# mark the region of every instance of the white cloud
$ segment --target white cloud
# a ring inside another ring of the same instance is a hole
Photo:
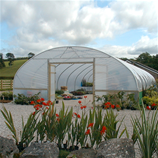
[[[143,28],[148,33],[157,33],[157,24],[158,18],[157,14],[156,1],[112,1],[108,7],[102,7],[104,8],[97,7],[93,1],[45,1],[24,1],[20,0],[8,1],[1,1],[1,22],[5,22],[9,25],[11,30],[13,28],[17,30],[15,34],[12,38],[9,44],[15,47],[12,51],[20,55],[24,55],[25,56],[27,52],[31,52],[36,53],[53,47],[67,44],[68,45],[86,45],[93,42],[96,38],[111,39],[115,38],[115,36],[123,33],[131,29]],[[116,56],[119,52],[119,55],[132,55],[137,54],[144,50],[145,51],[151,51],[151,53],[155,53],[156,49],[157,49],[155,43],[156,39],[148,39],[144,36],[136,43],[132,47],[112,46],[108,46],[108,52]]]
[[[140,40],[135,43],[131,46],[118,46],[114,45],[112,46],[106,45],[99,49],[108,54],[119,58],[124,57],[132,58],[137,57],[142,53],[148,52],[149,53],[152,55],[153,55],[157,54],[158,48],[158,40],[157,38],[151,39],[147,36],[142,36]]]

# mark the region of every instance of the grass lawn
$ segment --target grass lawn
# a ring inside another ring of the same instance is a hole
[[[27,60],[28,59],[25,59],[21,60],[16,60],[14,61],[12,66],[11,67],[8,65],[8,61],[6,61],[4,62],[6,66],[5,68],[0,69],[0,77],[14,77],[14,76],[17,71]]]

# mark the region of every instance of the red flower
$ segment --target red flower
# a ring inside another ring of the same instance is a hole
[[[116,108],[120,108],[120,104],[119,106],[117,103]]]
[[[77,117],[80,118],[82,117],[78,114]]]
[[[44,106],[48,106],[48,104],[44,102],[42,103]]]
[[[48,102],[47,100],[47,104],[48,106],[52,104],[53,103],[49,100]]]
[[[79,104],[81,104],[81,101],[78,101]]]
[[[151,107],[149,106],[145,107],[149,110],[151,110]]]
[[[37,107],[36,110],[39,110],[39,107]]]
[[[89,129],[85,132],[85,136],[86,135],[90,134],[90,129]]]
[[[40,103],[41,101],[41,99],[38,99],[37,102]]]
[[[115,107],[115,105],[111,105],[111,108],[114,109]]]
[[[84,96],[84,98],[87,98],[87,96]]]
[[[44,101],[46,99],[42,98],[41,97],[41,101]]]
[[[34,108],[39,108],[39,104],[35,105],[34,104]]]
[[[106,102],[105,105],[111,105],[111,103],[110,102]]]
[[[88,106],[83,106],[83,108],[86,108]]]
[[[151,106],[153,107],[157,105],[158,104],[153,103]]]
[[[105,126],[103,126],[101,131],[100,132],[101,135],[104,134],[106,130],[107,130]]]
[[[90,123],[87,128],[92,127],[93,127],[94,123]]]
[[[108,105],[107,105],[103,108],[108,109],[111,107]]]
[[[56,114],[56,117],[59,117],[59,114]]]
[[[35,115],[35,112],[33,112],[32,115]]]
[[[78,114],[74,112],[75,116],[76,115]]]
[[[79,107],[82,109],[83,109],[83,106]]]
[[[32,100],[30,104],[35,104],[34,100],[33,102]]]
[[[46,109],[49,109],[49,107],[46,107]]]

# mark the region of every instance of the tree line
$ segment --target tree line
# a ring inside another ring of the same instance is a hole
[[[3,53],[0,53],[0,69],[4,67],[5,67],[4,61],[9,61],[8,65],[11,66],[13,65],[14,60],[23,59],[27,59],[25,58],[29,59],[32,58],[35,54],[31,52],[28,54],[28,57],[19,58],[15,58],[15,57],[13,53],[7,53],[5,57],[8,59],[4,59],[3,57]]]
[[[133,59],[129,59],[131,60],[142,63],[143,64],[155,69],[158,70],[158,54],[152,56],[147,52],[140,54],[137,58]],[[21,59],[19,58],[15,58],[15,57],[13,53],[7,53],[6,56],[8,62],[9,60],[9,66],[12,66],[13,65],[13,61],[16,60]],[[1,54],[0,52],[0,68],[6,67],[5,66],[3,56],[2,52]],[[24,57],[29,59],[32,58],[35,54],[31,52],[30,52],[29,54],[28,52],[28,57]],[[119,58],[123,60],[128,60],[128,58]]]

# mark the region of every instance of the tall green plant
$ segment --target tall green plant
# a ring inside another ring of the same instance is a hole
[[[140,118],[137,117],[137,115],[134,119],[132,116],[133,134],[132,138],[134,142],[138,142],[139,147],[141,151],[142,155],[143,158],[150,158],[154,155],[153,154],[157,152],[158,152],[158,121],[157,116],[158,118],[158,110],[152,111],[153,112],[152,114],[150,110],[147,116],[146,115],[144,104],[142,104],[142,108],[140,112]],[[157,157],[158,155],[158,153],[157,153]],[[139,107],[140,109],[140,106]]]
[[[114,114],[114,112],[111,108],[110,110],[106,110],[106,113],[104,119],[104,123],[107,128],[106,135],[107,136],[103,138],[106,140],[113,138],[121,138],[121,137],[126,130],[126,126],[121,132],[119,136],[120,128],[125,117],[122,118],[122,120],[117,120],[117,118],[118,114]],[[119,126],[118,124],[119,122]]]
[[[7,126],[12,133],[14,135],[12,135],[15,140],[16,144],[17,145],[21,144],[23,146],[24,143],[26,147],[27,146],[28,146],[31,141],[33,140],[35,131],[36,131],[36,122],[38,118],[39,117],[35,117],[38,112],[37,112],[33,115],[34,114],[30,114],[28,119],[25,125],[24,126],[24,121],[22,116],[22,131],[20,133],[20,142],[19,140],[19,136],[18,138],[17,132],[15,128],[11,112],[9,110],[9,113],[5,107],[4,106],[2,111],[1,109],[2,116],[3,115],[6,121],[5,122]]]

